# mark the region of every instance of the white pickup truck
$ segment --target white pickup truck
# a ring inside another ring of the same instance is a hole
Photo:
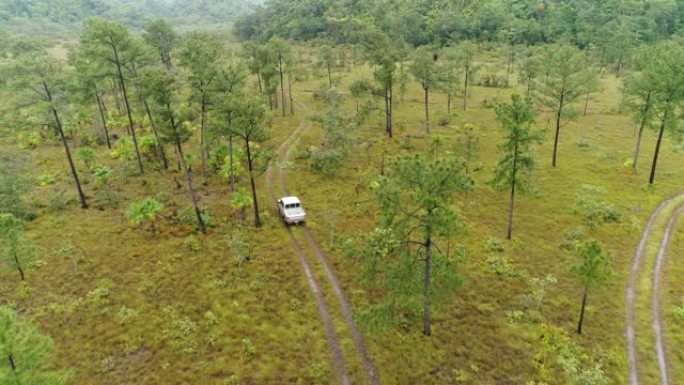
[[[305,213],[301,205],[300,200],[296,197],[284,197],[277,201],[277,205],[279,213],[285,223],[288,225],[304,223],[305,221]]]

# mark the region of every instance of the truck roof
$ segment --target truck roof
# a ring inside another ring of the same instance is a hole
[[[281,200],[285,205],[290,204],[300,203],[300,202],[299,198],[291,196],[292,197],[285,197],[281,198]]]

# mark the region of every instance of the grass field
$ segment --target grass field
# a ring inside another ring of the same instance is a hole
[[[193,235],[193,226],[178,221],[191,201],[185,189],[177,189],[173,177],[182,180],[182,173],[150,171],[143,177],[126,177],[117,171],[110,192],[90,180],[84,187],[93,204],[89,211],[78,210],[61,148],[55,143],[45,143],[35,150],[19,150],[14,137],[0,141],[2,152],[19,154],[12,162],[22,163],[29,179],[53,172],[55,183],[33,188],[29,200],[41,207],[37,219],[29,224],[29,234],[39,247],[40,261],[22,286],[14,270],[0,273],[0,298],[6,299],[30,316],[55,340],[56,365],[72,370],[74,384],[253,384],[276,383],[328,384],[333,381],[326,338],[312,298],[286,234],[268,201],[264,178],[258,180],[265,225],[261,230],[245,229],[256,245],[253,260],[239,268],[229,241],[239,222],[229,206],[228,183],[213,175],[208,187],[198,186],[203,206],[208,207],[214,222],[207,236]],[[539,357],[548,357],[540,341],[544,324],[558,326],[584,349],[588,362],[600,362],[615,384],[626,383],[627,368],[624,334],[624,291],[631,261],[643,226],[658,202],[681,190],[684,173],[680,156],[670,137],[666,137],[655,188],[649,190],[646,179],[656,135],[649,131],[645,135],[639,173],[625,167],[624,162],[631,157],[635,140],[630,117],[618,111],[620,81],[610,75],[603,79],[603,90],[591,98],[588,114],[562,127],[558,168],[551,168],[552,126],[547,113],[541,111],[536,126],[546,130],[546,141],[535,149],[539,165],[532,178],[536,193],[518,197],[513,242],[505,242],[507,197],[488,186],[504,134],[484,101],[505,101],[514,89],[472,88],[468,111],[458,111],[459,97],[455,101],[457,116],[445,127],[435,123],[446,111],[446,97],[440,94],[432,95],[433,133],[451,147],[459,135],[458,125],[472,123],[480,140],[475,190],[458,199],[468,231],[455,241],[469,250],[460,268],[465,284],[435,313],[433,336],[424,338],[417,323],[381,330],[368,330],[360,324],[382,384],[520,384],[543,378],[538,369]],[[375,114],[357,135],[372,142],[372,146],[355,146],[342,169],[333,177],[311,172],[306,161],[296,159],[298,151],[321,142],[321,128],[316,124],[304,135],[287,167],[289,191],[301,197],[308,214],[308,226],[322,244],[355,311],[360,312],[380,294],[368,291],[358,281],[362,266],[343,252],[338,239],[356,239],[375,228],[378,211],[369,188],[383,161],[383,155],[416,152],[424,148],[422,92],[413,82],[395,105],[395,139],[383,139],[383,116]],[[584,185],[602,186],[606,192],[601,198],[617,206],[622,214],[621,221],[586,230],[588,234],[602,241],[611,254],[614,275],[608,284],[591,293],[583,336],[575,335],[582,290],[567,271],[577,258],[559,248],[565,232],[586,224],[575,208],[575,200]],[[673,383],[683,380],[684,356],[678,353],[684,338],[684,316],[678,316],[674,308],[684,306],[684,290],[677,281],[684,268],[677,257],[684,249],[680,223],[670,247],[663,290],[666,338]],[[129,202],[151,196],[166,204],[158,235],[141,231],[127,222],[124,211]],[[650,333],[638,334],[640,369],[646,384],[658,377],[653,353],[648,302],[638,302],[637,325]],[[300,109],[294,117],[274,118],[272,146],[276,147],[308,114]],[[316,77],[295,85],[295,99],[318,111],[325,107],[310,96],[326,80]],[[366,67],[337,72],[342,92],[356,78],[371,76]],[[558,281],[545,288],[543,299],[530,303],[530,294],[539,286],[531,280],[551,274]],[[569,383],[555,359],[547,358],[549,384]],[[119,161],[110,158],[105,147],[97,149],[97,163],[120,169]],[[499,255],[486,248],[490,239],[500,239],[506,250]],[[354,350],[352,340],[344,332],[341,339],[345,353]],[[332,313],[337,328],[344,330],[340,314]],[[350,361],[350,372],[358,374],[360,362]],[[69,202],[64,207],[57,198],[62,191]],[[640,281],[640,290],[647,294],[649,281]],[[348,97],[345,107],[353,112],[354,101]],[[645,266],[651,269],[652,245]],[[198,164],[193,174],[198,181],[201,174]],[[193,141],[189,150],[197,152],[197,141]]]

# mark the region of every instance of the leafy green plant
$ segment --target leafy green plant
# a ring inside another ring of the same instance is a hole
[[[195,236],[191,234],[183,240],[183,244],[187,249],[191,251],[196,252],[200,251],[202,249],[202,245],[198,238]]]
[[[576,195],[575,200],[575,212],[583,215],[589,228],[596,228],[601,224],[618,222],[622,219],[622,214],[613,204],[601,199],[606,192],[605,188],[600,186],[582,185],[582,192]]]
[[[86,168],[90,170],[92,165],[95,160],[95,153],[92,148],[88,147],[80,147],[77,151],[76,158],[83,163]]]
[[[128,161],[135,159],[135,150],[132,143],[131,138],[125,137],[118,140],[114,146],[114,148],[110,154],[111,158],[118,159]]]
[[[234,209],[238,211],[241,223],[244,224],[246,220],[246,210],[252,206],[252,198],[250,194],[246,189],[242,187],[238,187],[235,192],[231,193],[231,205]]]
[[[178,213],[178,219],[180,223],[188,225],[192,225],[196,224],[196,214],[193,206],[187,206]],[[210,213],[209,209],[206,207],[200,207],[200,216],[205,226],[210,227],[214,227],[214,222],[213,218]]]
[[[56,177],[54,173],[46,172],[38,176],[38,185],[41,186],[45,186],[54,184],[56,180]]]
[[[93,170],[93,174],[95,177],[98,184],[104,186],[109,185],[109,180],[112,174],[113,174],[113,170],[110,168],[106,166],[98,166]]]
[[[158,150],[158,143],[154,135],[143,135],[138,138],[138,143],[141,154],[149,160],[157,159],[159,157]]]
[[[35,132],[23,132],[19,134],[18,139],[19,147],[22,149],[34,149],[38,147],[42,142],[41,138],[39,134]]]
[[[150,223],[152,232],[156,234],[156,223],[159,216],[164,208],[163,204],[152,198],[146,198],[144,200],[132,203],[128,208],[126,212],[128,218],[131,223],[135,225],[139,225],[142,230],[143,228],[143,224],[146,220]]]

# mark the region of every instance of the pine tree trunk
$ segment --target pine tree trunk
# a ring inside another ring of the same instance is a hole
[[[163,162],[164,169],[168,169],[168,160],[165,153],[163,145],[157,131],[156,126],[154,122],[148,102],[145,99],[143,102],[151,127],[153,131],[159,152]]]
[[[578,334],[582,334],[582,329],[585,312],[585,310],[587,299],[587,292],[586,288],[585,288],[582,301],[581,308],[580,316],[578,324],[578,328],[577,330]]]
[[[254,212],[255,218],[255,228],[261,228],[261,222],[259,212],[258,201],[256,191],[255,180],[254,180],[252,159],[250,146],[248,138],[245,138],[245,143],[246,147],[248,168],[250,179],[250,183],[252,192]]]
[[[98,106],[98,110],[100,115],[103,126],[104,134],[105,132],[106,143],[108,147],[108,149],[111,149],[111,144],[108,132],[108,129],[105,115],[104,114],[101,97],[96,87],[94,91],[95,91],[96,101]]]
[[[55,125],[61,139],[67,158],[70,169],[75,182],[82,210],[88,208],[85,196],[83,192],[76,168],[75,167],[67,141],[63,131],[62,125],[56,109],[52,103],[53,101],[52,94],[49,87],[45,81],[43,81],[43,86],[48,100],[51,106],[53,117],[55,121]]]
[[[430,126],[429,105],[429,88],[426,87],[424,90],[425,92],[425,115],[426,122],[425,124],[426,132],[429,136],[430,132]]]
[[[647,117],[651,107],[651,97],[652,93],[649,91],[643,113],[644,114],[641,121],[638,133],[637,141],[633,161],[632,168],[637,171],[638,158],[640,151],[641,143],[644,129],[647,121]]]
[[[292,75],[288,74],[288,89],[290,105],[290,111],[291,115],[294,115],[294,105],[292,91],[292,85],[291,76]]]
[[[451,116],[452,98],[452,94],[453,93],[449,92],[447,94],[447,107],[448,115]]]
[[[235,193],[235,186],[234,165],[234,156],[233,141],[233,137],[231,134],[229,137],[229,151],[230,173],[230,185],[231,193]]]
[[[624,46],[621,45],[620,48],[619,52],[619,56],[616,71],[616,77],[618,77],[619,79],[622,70],[623,62],[623,58]]]
[[[510,240],[512,239],[513,225],[514,207],[516,185],[517,167],[518,149],[518,145],[516,142],[514,150],[513,167],[511,171],[511,187],[509,207],[508,220],[507,239]]]
[[[465,71],[464,91],[463,92],[463,110],[466,111],[467,107],[468,88],[469,78],[469,68],[470,67],[466,66]]]
[[[132,116],[130,105],[128,98],[123,75],[121,68],[121,65],[119,61],[118,52],[115,47],[114,51],[115,55],[115,63],[117,67],[119,82],[120,87],[122,91],[124,102],[125,107],[129,123],[130,134],[132,137],[138,162],[139,168],[141,175],[144,175],[144,171],[141,157],[139,149]]]
[[[282,55],[279,55],[279,69],[281,88],[281,96],[282,114],[283,118],[286,114],[286,103],[284,86],[283,67],[282,59]]]
[[[198,223],[198,227],[203,234],[206,234],[206,228],[203,220],[201,216],[201,212],[199,208],[198,202],[194,188],[192,183],[192,179],[191,175],[184,158],[180,142],[176,142],[176,146],[180,159],[183,168],[185,173],[191,198]],[[175,124],[172,117],[172,124],[175,125]]]
[[[507,68],[506,81],[506,85],[509,85],[510,77],[510,76],[512,72],[512,66],[514,54],[513,51],[513,47],[510,47],[511,51],[509,52],[508,59]]]
[[[327,65],[327,69],[329,84],[329,88],[332,88],[332,84],[331,69],[331,65],[328,61]]]
[[[388,105],[389,110],[388,117],[388,134],[389,138],[392,138],[393,134],[393,83],[391,80],[389,84]]]
[[[390,119],[389,95],[389,90],[388,86],[385,90],[385,110],[386,126],[386,130],[387,136],[391,138]]]
[[[260,94],[263,94],[263,90],[261,76],[259,71],[257,71],[257,75],[259,91]]]
[[[16,374],[16,364],[14,360],[13,354],[10,353],[8,356],[9,366],[14,374]]]
[[[203,93],[201,100],[200,119],[200,148],[202,168],[203,178],[203,185],[207,186],[208,184],[207,155],[205,139],[206,135],[206,124],[207,102],[206,97]]]
[[[425,250],[425,270],[423,294],[424,309],[423,310],[423,333],[426,337],[431,335],[431,325],[430,302],[431,264],[431,234],[429,226],[426,233]]]
[[[20,263],[16,250],[13,250],[13,255],[17,269],[20,275],[21,280],[24,281],[25,279],[25,275]]]
[[[585,103],[583,112],[583,116],[586,116],[587,114],[588,109],[588,105],[590,98],[591,94],[587,94],[585,101]]]
[[[666,122],[668,118],[668,111],[666,110],[663,116],[660,128],[653,159],[651,171],[649,181],[649,186],[653,186],[655,179],[657,164],[660,149],[666,125]]]
[[[557,155],[559,138],[560,130],[560,126],[563,107],[565,93],[561,93],[558,110],[556,116],[556,128],[554,142],[553,157],[552,166],[555,167],[557,166]]]
[[[119,83],[113,79],[111,81],[111,91],[114,98],[116,108],[118,113],[122,112],[121,111],[121,103],[119,95],[119,90],[117,84]]]

